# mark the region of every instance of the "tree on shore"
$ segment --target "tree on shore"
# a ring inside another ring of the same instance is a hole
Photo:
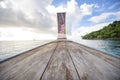
[[[104,27],[103,29],[96,31],[90,33],[83,36],[81,37],[84,39],[120,39],[120,21],[114,21],[113,23],[109,24],[109,25]]]

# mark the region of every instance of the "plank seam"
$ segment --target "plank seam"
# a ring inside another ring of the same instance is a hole
[[[72,57],[68,49],[68,48],[65,49],[67,50],[70,57],[72,61],[74,67],[77,73],[79,80],[81,80],[81,79],[76,67]],[[67,47],[66,42],[65,40],[65,43],[66,47]]]
[[[57,44],[53,52],[53,53],[48,61],[48,62],[41,76],[39,80],[42,80],[42,78],[47,68],[50,63],[50,61],[51,61],[54,54],[57,48],[58,44],[57,42]]]
[[[6,59],[1,60],[0,63],[1,64],[15,58],[27,53],[31,51],[39,48],[48,44],[53,43],[52,41],[50,42],[49,42],[39,46],[37,46],[31,49],[29,49],[18,54],[13,56]]]
[[[117,59],[120,59],[119,57],[115,57],[107,53],[104,53],[104,52],[82,45],[81,44],[75,45],[78,46],[80,48],[84,49],[86,51],[87,54],[90,54],[97,57],[97,58],[101,59],[102,61],[104,61],[104,59],[107,59],[107,56],[109,56]],[[98,55],[102,56],[102,58],[99,57],[99,56],[98,57],[96,53],[94,55],[92,51],[89,51],[88,49],[93,50],[98,52]],[[108,60],[106,62],[110,63],[111,65],[115,66],[115,67],[120,68],[120,67],[117,66],[111,62],[110,60]],[[87,48],[89,48],[87,49]],[[77,44],[77,43],[76,43]]]
[[[30,70],[28,69],[30,69],[35,65],[31,65],[33,66],[27,68],[23,73],[21,73],[18,75],[14,77],[13,78],[15,78],[20,75],[28,71]],[[0,76],[4,76],[2,75],[6,74],[6,71],[4,74],[0,75]],[[40,63],[38,62],[34,64]],[[14,68],[13,66],[11,69]],[[56,48],[56,47],[57,46],[53,47]],[[55,43],[55,45],[56,45],[56,44]],[[30,56],[31,56],[31,55],[30,54]],[[23,58],[23,60],[24,60],[24,59]],[[49,61],[49,60],[48,59],[48,61]],[[20,61],[19,60],[19,62],[20,62]],[[11,78],[11,79],[12,79],[12,78]]]

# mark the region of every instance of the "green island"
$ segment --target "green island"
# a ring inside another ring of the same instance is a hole
[[[109,24],[109,25],[104,27],[103,29],[96,31],[90,33],[83,36],[82,35],[82,39],[116,39],[120,40],[120,21],[114,21],[113,23]]]

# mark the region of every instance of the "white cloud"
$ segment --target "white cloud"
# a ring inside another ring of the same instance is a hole
[[[117,2],[115,3],[111,6],[107,9],[112,9],[116,7],[118,5],[120,5],[120,2]]]
[[[6,8],[7,7],[5,3],[2,1],[0,3],[0,8]]]
[[[102,21],[106,19],[111,15],[114,13],[102,13],[102,14],[98,16],[94,16],[89,19],[89,21],[91,21],[97,23]]]
[[[66,18],[67,34],[70,35],[70,34],[73,36],[79,36],[79,37],[86,34],[87,33],[101,29],[104,26],[108,24],[109,23],[103,23],[95,25],[79,27],[78,22],[81,21],[84,16],[88,15],[92,15],[93,11],[93,9],[98,8],[99,8],[99,6],[94,4],[88,4],[86,3],[80,5],[80,7],[76,1],[77,0],[70,0],[66,3],[68,4],[61,4],[56,7],[55,6],[51,4],[53,0],[4,0],[0,1],[0,28],[4,28],[2,29],[0,29],[0,39],[19,39],[23,38],[30,39],[36,38],[37,39],[43,39],[41,38],[47,39],[51,39],[55,38],[55,35],[57,38],[57,22],[56,13],[59,12],[66,12]],[[89,20],[90,21],[97,23],[98,23],[105,20],[110,16],[112,15],[116,16],[117,20],[119,20],[120,18],[120,11],[114,13],[113,12],[107,13],[108,12],[104,13],[100,14],[101,15],[91,17]],[[11,28],[12,29],[7,29],[7,28]],[[17,37],[17,36],[21,36],[22,37]],[[30,36],[27,35],[32,35]],[[12,28],[13,27],[15,28]]]
[[[119,16],[120,18],[120,11],[116,12],[111,12],[103,13],[97,16],[94,16],[89,19],[89,21],[93,22],[98,23],[105,20],[111,16],[112,15],[116,16],[117,18],[116,17],[117,20],[120,19]]]
[[[51,4],[53,0],[3,0],[1,1],[0,2],[0,27],[6,26],[7,24],[8,28],[10,26],[19,27],[23,26],[27,28],[28,31],[30,27],[31,29],[32,27],[32,32],[34,32],[33,29],[38,32],[44,32],[44,34],[57,34],[57,24],[56,13],[59,12],[65,12],[67,13],[66,18],[67,33],[70,34],[75,30],[78,25],[78,23],[83,17],[87,15],[91,15],[93,11],[93,8],[97,8],[99,6],[92,4],[87,4],[85,3],[79,6],[76,0],[70,0],[64,5],[62,4],[57,7],[56,8],[53,4],[52,6]]]
[[[72,34],[70,37],[72,38],[76,37],[74,38],[81,38],[81,36],[83,36],[88,33],[102,29],[105,25],[106,26],[112,22],[106,22],[108,23],[103,23],[89,26],[82,26],[78,28],[76,28],[76,29]]]
[[[20,0],[22,1],[18,0],[3,0],[5,1],[1,1],[0,4],[0,25],[16,26],[20,26],[31,27],[38,29],[43,30],[45,31],[45,29],[47,33],[50,32],[48,33],[53,33],[49,30],[51,29],[47,29],[45,28],[50,28],[56,26],[56,22],[54,22],[53,16],[55,17],[54,18],[56,17],[55,16],[56,15],[51,15],[46,9],[47,6],[50,5],[52,0],[44,0],[40,2],[41,1],[37,0]],[[39,1],[40,3],[38,4]],[[54,32],[55,34],[55,31]]]
[[[91,8],[95,5],[91,4],[89,5],[85,3],[84,4],[80,6],[81,11],[83,14],[90,15],[92,14],[92,9],[94,8]]]
[[[43,32],[39,33],[31,32],[31,31],[27,29],[27,30],[24,28],[0,28],[0,40],[35,40],[33,39],[38,40],[45,40],[56,39],[55,36],[56,35],[41,33]]]
[[[115,13],[116,17],[117,17],[116,20],[120,20],[120,11],[119,11]]]

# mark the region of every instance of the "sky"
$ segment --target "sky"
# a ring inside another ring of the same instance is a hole
[[[120,20],[120,0],[0,0],[0,40],[35,40],[33,39],[40,40],[44,40],[48,39],[48,40],[57,38],[57,17],[56,13],[59,12],[66,12],[66,19],[67,37],[72,39],[73,38],[81,38],[81,36],[82,36],[93,31],[95,31],[101,29],[105,26],[106,26],[116,20]]]

